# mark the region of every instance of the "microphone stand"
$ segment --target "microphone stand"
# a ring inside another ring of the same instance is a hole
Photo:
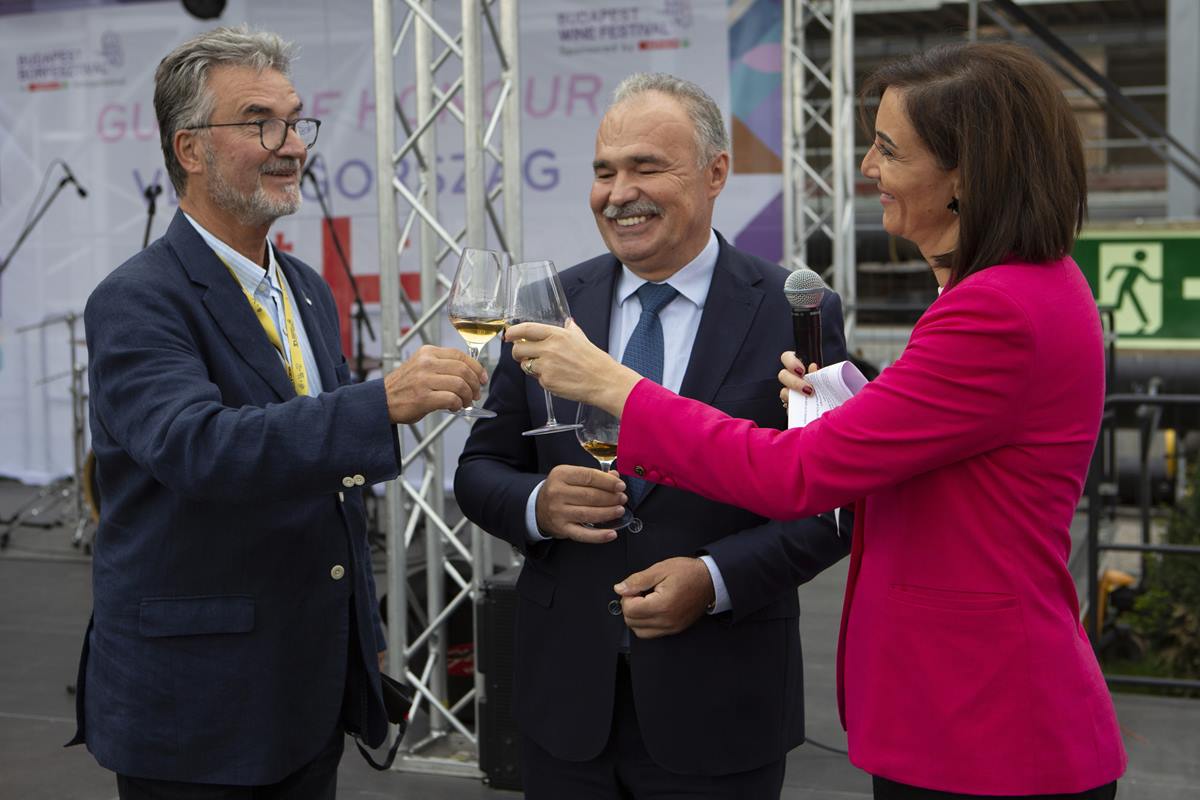
[[[368,371],[365,367],[363,328],[365,328],[372,341],[376,341],[376,337],[366,313],[361,293],[355,277],[348,263],[339,237],[333,224],[333,219],[313,169],[319,156],[316,156],[302,175],[309,178],[317,196],[325,223],[329,231],[342,268],[349,281],[354,296],[355,308],[353,315],[355,323],[355,373],[359,382],[364,382]]]
[[[74,182],[70,176],[64,176],[43,203],[35,215],[22,230],[13,246],[5,257],[0,263],[0,275],[6,270],[16,253],[61,191],[70,183]]]
[[[147,213],[148,213],[142,246],[143,250],[147,247],[151,231],[152,222],[156,212],[156,199],[162,192],[162,187],[157,182],[145,188],[143,194],[148,204]]]

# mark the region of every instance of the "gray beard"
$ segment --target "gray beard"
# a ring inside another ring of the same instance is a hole
[[[255,227],[271,225],[280,217],[296,213],[300,208],[302,200],[298,185],[290,187],[286,197],[276,200],[267,194],[262,184],[260,171],[255,191],[249,196],[243,194],[226,182],[217,165],[214,155],[210,149],[204,157],[210,174],[209,193],[214,204],[233,215],[244,224]],[[279,165],[277,160],[264,165],[263,170]]]

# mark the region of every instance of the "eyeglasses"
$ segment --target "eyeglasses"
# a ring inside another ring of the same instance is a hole
[[[288,129],[293,129],[308,149],[314,145],[317,139],[321,122],[317,119],[309,118],[301,118],[290,122],[281,118],[269,118],[269,119],[247,122],[208,124],[188,127],[184,130],[194,130],[223,127],[258,126],[260,135],[260,142],[263,148],[273,152],[279,150],[285,143]]]

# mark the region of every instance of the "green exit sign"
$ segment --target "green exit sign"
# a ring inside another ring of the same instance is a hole
[[[1113,307],[1118,347],[1130,349],[1200,349],[1200,225],[1191,224],[1184,226],[1091,228],[1084,231],[1076,244],[1074,257],[1089,282],[1099,305]]]

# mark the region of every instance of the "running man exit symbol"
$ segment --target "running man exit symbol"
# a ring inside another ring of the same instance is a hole
[[[1133,242],[1129,243],[1106,243],[1099,246],[1099,304],[1115,308],[1115,326],[1117,334],[1136,335],[1148,335],[1156,333],[1163,325],[1163,244],[1153,242]]]

